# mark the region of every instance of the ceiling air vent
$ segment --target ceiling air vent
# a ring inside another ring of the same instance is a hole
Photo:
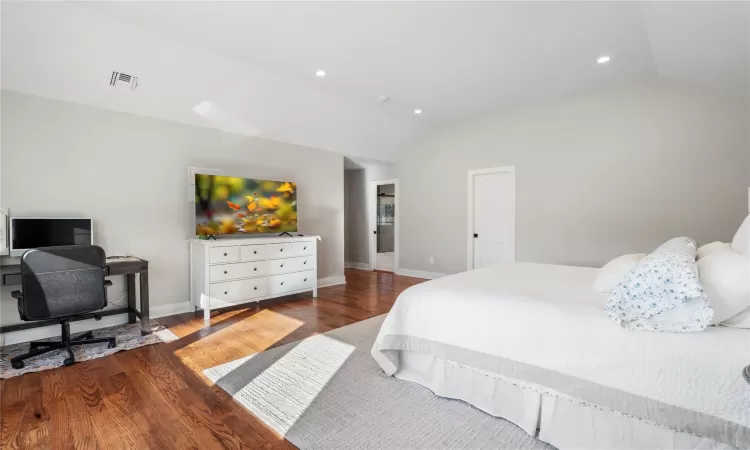
[[[114,87],[123,88],[123,87],[131,90],[135,90],[138,85],[138,77],[119,72],[112,72],[110,81],[110,85]]]

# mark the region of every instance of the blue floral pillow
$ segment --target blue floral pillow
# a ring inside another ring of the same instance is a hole
[[[613,291],[605,309],[609,317],[624,328],[635,330],[667,332],[682,332],[701,331],[710,325],[714,314],[699,279],[699,275],[696,261],[697,247],[695,241],[689,238],[676,238],[667,242],[639,261],[627,276]]]

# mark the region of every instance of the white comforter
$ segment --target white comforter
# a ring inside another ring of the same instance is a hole
[[[438,279],[409,288],[401,294],[385,321],[373,346],[372,354],[387,374],[392,375],[398,371],[398,352],[418,351],[547,387],[550,391],[681,431],[715,439],[737,447],[750,447],[750,386],[741,377],[742,368],[750,363],[750,330],[713,327],[698,333],[657,333],[625,330],[609,320],[603,310],[607,297],[592,292],[591,287],[597,269],[523,263],[515,263],[472,271]]]

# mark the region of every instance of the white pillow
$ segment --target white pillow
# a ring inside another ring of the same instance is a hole
[[[712,324],[721,323],[737,315],[750,306],[750,258],[732,250],[714,253],[703,258],[698,261],[698,267],[700,280],[714,313]]]
[[[627,254],[616,258],[610,261],[599,270],[596,278],[592,287],[595,292],[604,293],[610,293],[625,277],[630,271],[646,254]]]
[[[703,258],[711,254],[731,250],[731,244],[717,241],[702,246],[698,248],[697,253],[697,259]]]
[[[734,251],[741,253],[745,255],[750,255],[750,214],[745,219],[740,227],[736,233],[733,239],[731,246]]]

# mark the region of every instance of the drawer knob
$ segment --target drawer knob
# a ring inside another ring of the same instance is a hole
[[[228,293],[228,291],[225,291],[224,294],[227,295]]]
[[[303,247],[303,250],[306,250],[307,247],[305,247],[307,246]]]
[[[284,266],[284,264],[282,264],[279,266],[283,268]]]
[[[279,284],[283,285],[285,283],[283,281]]]
[[[306,283],[307,279],[308,278],[304,278],[303,282],[304,280]]]
[[[222,254],[225,256],[228,256],[227,253]]]
[[[255,253],[253,254],[257,254],[257,250],[253,252]]]
[[[282,252],[283,252],[283,248],[279,250],[281,251]]]
[[[224,271],[224,274],[227,274],[227,271]]]
[[[303,264],[306,264],[307,262],[308,261],[304,261]]]
[[[257,267],[256,268],[255,266],[254,271],[257,271]]]
[[[255,289],[253,290],[257,290],[257,286],[253,288]]]

